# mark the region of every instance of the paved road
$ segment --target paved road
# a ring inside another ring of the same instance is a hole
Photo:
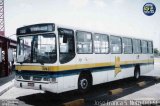
[[[130,94],[135,94],[140,91],[142,91],[151,87],[153,87],[151,90],[154,88],[155,89],[160,89],[160,85],[154,86],[156,83],[160,83],[154,80],[156,78],[151,76],[160,76],[160,63],[155,63],[155,69],[150,73],[143,77],[137,81],[136,81],[131,78],[126,79],[112,82],[113,83],[100,84],[102,85],[94,86],[89,92],[85,94],[80,94],[76,91],[69,92],[56,96],[58,95],[52,94],[50,95],[42,91],[38,90],[26,89],[16,88],[14,87],[2,95],[0,96],[0,100],[7,100],[5,99],[13,100],[17,100],[17,103],[14,103],[20,106],[43,106],[45,105],[50,106],[54,106],[59,105],[66,102],[74,100],[83,98],[84,99],[87,106],[94,105],[96,106],[96,101],[112,101],[122,99],[120,100],[128,99]],[[109,96],[108,91],[112,89],[116,89],[117,88],[128,88],[123,93],[115,95],[110,95]],[[140,82],[143,81],[149,82],[146,86],[141,88],[136,86],[138,82]],[[160,97],[160,95],[159,95],[156,97]],[[152,96],[151,94],[150,96]]]

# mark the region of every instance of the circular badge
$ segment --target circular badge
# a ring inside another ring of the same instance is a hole
[[[150,16],[151,16],[156,12],[156,8],[154,4],[152,3],[146,3],[143,7],[143,11],[145,15]]]

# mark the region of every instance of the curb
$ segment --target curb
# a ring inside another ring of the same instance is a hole
[[[110,95],[114,95],[118,94],[123,93],[123,89],[122,88],[118,88],[116,89],[111,90],[107,93]]]
[[[13,87],[14,83],[14,79],[1,86],[0,87],[0,96],[4,94],[6,92]]]
[[[147,82],[143,81],[136,84],[140,87],[143,87],[147,84],[145,83]]]
[[[85,106],[84,99],[80,99],[72,101],[62,104],[64,105],[61,106]]]

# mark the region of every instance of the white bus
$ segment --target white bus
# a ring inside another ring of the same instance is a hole
[[[63,92],[77,89],[82,92],[86,92],[93,85],[104,83],[121,79],[131,77],[135,77],[137,80],[140,76],[152,71],[154,66],[153,47],[153,42],[150,40],[140,39],[132,37],[126,37],[105,33],[90,31],[82,30],[74,28],[60,26],[53,23],[45,23],[39,24],[31,25],[23,27],[17,29],[17,39],[18,43],[17,48],[17,58],[16,69],[15,86],[17,87],[33,89],[38,89],[55,93],[59,93]]]

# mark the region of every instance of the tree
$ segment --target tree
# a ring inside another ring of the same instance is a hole
[[[158,49],[156,48],[154,48],[154,54],[155,56],[159,56],[160,53]]]

